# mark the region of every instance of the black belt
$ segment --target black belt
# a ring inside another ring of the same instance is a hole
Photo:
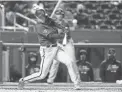
[[[57,44],[53,44],[52,45],[48,45],[45,47],[57,47]]]

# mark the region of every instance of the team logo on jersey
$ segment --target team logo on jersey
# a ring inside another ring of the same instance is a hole
[[[44,35],[48,35],[48,30],[46,29],[44,29],[43,32]]]
[[[114,65],[110,65],[112,64],[108,65],[107,70],[112,72],[116,72],[119,67],[120,66]]]
[[[87,72],[91,69],[87,66],[79,66],[79,69],[82,74],[87,74]]]
[[[47,29],[44,29],[43,33],[46,33],[44,34],[48,33]]]
[[[30,74],[32,74],[38,72],[39,72],[39,68],[31,68],[30,70]]]

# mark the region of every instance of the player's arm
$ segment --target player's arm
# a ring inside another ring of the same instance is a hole
[[[50,19],[47,15],[46,22],[47,24],[53,27],[57,27],[55,28],[60,29],[64,32],[63,33],[67,33],[69,38],[70,34],[70,31],[68,23],[65,23],[62,25],[56,22],[51,18]],[[62,35],[63,35],[64,34],[62,34]]]
[[[60,39],[64,38],[64,34],[62,34],[52,33],[54,32],[50,33],[47,35],[48,38],[53,39]]]
[[[37,24],[36,26],[35,24],[35,29],[37,33],[38,34],[39,34],[44,37],[50,39],[60,39],[64,37],[64,34],[59,34],[53,31],[52,31],[49,29],[44,28],[42,24]]]
[[[64,29],[64,26],[61,25],[56,22],[51,18],[50,19],[47,15],[46,17],[46,24],[50,26],[55,27],[59,29]]]
[[[57,23],[52,19],[48,17],[47,18],[48,25],[49,25],[58,29],[62,29],[63,31],[63,33],[61,34],[59,34],[52,32],[49,34],[48,33],[48,38],[53,39],[63,39],[65,34],[64,35],[65,32],[64,31],[69,29],[67,28],[66,30],[66,27]]]

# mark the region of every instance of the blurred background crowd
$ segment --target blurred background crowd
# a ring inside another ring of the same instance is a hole
[[[122,4],[121,0],[117,1],[69,1],[64,1],[60,4],[60,8],[62,8],[65,12],[66,15],[65,18],[66,19],[68,20],[72,28],[72,26],[74,23],[76,28],[91,29],[122,29]],[[37,4],[42,7],[42,5],[45,9],[48,15],[50,16],[53,11],[54,8],[57,2],[58,1],[40,1],[36,2],[22,1],[2,1],[4,2],[0,2],[2,4],[5,6],[5,10],[6,14],[5,13],[6,21],[6,25],[13,25],[13,16],[15,12],[18,12],[24,15],[34,19],[34,17],[32,13],[32,10],[33,4]],[[16,21],[24,26],[28,26],[28,23],[23,19],[18,17]]]

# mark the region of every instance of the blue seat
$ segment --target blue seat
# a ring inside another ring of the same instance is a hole
[[[111,26],[107,25],[103,23],[102,25],[101,23],[100,27],[99,25],[100,29],[111,29]]]
[[[116,29],[118,29],[122,30],[122,25],[118,25],[117,24]]]
[[[95,9],[96,11],[96,7],[95,4],[91,3],[85,3],[85,7],[89,9],[94,10]]]
[[[114,14],[120,14],[120,10],[116,9],[113,9],[111,12]]]
[[[122,26],[122,20],[121,20],[119,22]]]
[[[97,13],[102,14],[104,13],[104,10],[100,8],[98,10],[97,8]]]
[[[92,25],[86,25],[85,24],[84,29],[91,29],[92,27]]]
[[[92,25],[97,25],[97,24],[96,20],[92,19],[90,21],[91,26]]]
[[[122,10],[122,3],[119,3],[120,4],[116,7],[120,10]]]
[[[114,20],[112,20],[112,25],[117,26],[115,25],[119,25],[120,21],[116,19]]]
[[[104,24],[108,25],[112,25],[112,21],[107,19],[105,21],[104,19]]]
[[[99,19],[97,20],[96,21],[97,25],[100,25],[104,23],[104,20],[103,19]]]
[[[111,9],[111,4],[109,3],[104,3],[100,5],[101,9]]]
[[[104,15],[103,17],[103,14],[96,13],[92,15],[92,18],[95,19],[103,19]]]
[[[115,19],[119,19],[120,18],[119,14],[115,14],[111,13],[107,16],[109,16],[109,19],[114,20]]]

